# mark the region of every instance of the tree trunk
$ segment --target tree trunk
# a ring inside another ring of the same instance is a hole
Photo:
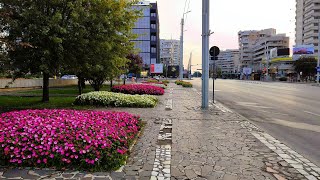
[[[49,73],[47,73],[43,72],[43,95],[42,102],[49,102]]]
[[[94,87],[94,91],[100,91],[100,86],[98,82],[96,81],[94,84],[93,89]]]
[[[123,85],[127,84],[126,83],[126,79],[124,77],[123,81]]]
[[[83,94],[82,93],[82,88],[83,90],[82,86],[82,82],[80,77],[78,80],[78,85],[79,95]]]
[[[113,80],[111,80],[110,83],[110,87],[113,87]]]
[[[81,78],[81,83],[82,89],[85,89],[86,88],[85,79],[83,78]]]

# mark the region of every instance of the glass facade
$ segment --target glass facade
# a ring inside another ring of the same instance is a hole
[[[133,7],[134,9],[143,11],[143,17],[139,18],[137,22],[135,23],[135,27],[132,29],[133,33],[138,35],[137,39],[133,40],[131,40],[135,42],[135,47],[138,51],[143,60],[143,64],[149,65],[155,63],[160,63],[156,61],[160,59],[160,56],[158,48],[161,47],[158,45],[160,41],[159,40],[159,23],[157,5],[156,3],[145,3],[145,2],[137,5]],[[151,30],[152,27],[152,32]]]
[[[135,22],[135,27],[141,29],[149,29],[150,27],[150,17],[141,17],[141,19],[140,17],[136,23]]]
[[[138,48],[140,52],[145,53],[150,53],[150,41],[138,41],[136,42],[135,43],[135,47],[137,50]]]
[[[150,29],[133,29],[133,33],[138,35],[138,38],[135,40],[139,40],[150,41]]]

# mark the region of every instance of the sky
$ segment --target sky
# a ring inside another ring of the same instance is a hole
[[[220,50],[233,49],[238,49],[238,37],[237,35],[240,30],[258,30],[270,28],[275,28],[278,33],[286,33],[290,38],[290,47],[294,46],[295,34],[295,0],[210,0],[210,28],[214,33],[210,38],[210,46],[218,46]],[[201,55],[202,39],[201,35],[202,31],[202,0],[157,0],[160,23],[160,39],[180,39],[180,34],[181,28],[180,24],[186,1],[190,2],[189,9],[191,12],[187,14],[185,26],[184,41],[184,67],[187,67],[191,51],[192,53],[192,65],[201,64],[202,60]],[[193,71],[197,69],[201,69],[201,65],[193,66]],[[154,0],[150,2],[155,2]]]

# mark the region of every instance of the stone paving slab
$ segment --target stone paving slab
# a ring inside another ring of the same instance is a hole
[[[226,108],[222,108],[218,105],[209,107],[209,110],[201,110],[201,99],[198,92],[193,89],[187,90],[178,87],[174,89],[173,112],[177,117],[173,122],[172,136],[173,140],[172,145],[172,158],[171,171],[172,179],[228,179],[226,180],[236,179],[308,179],[290,165],[281,157],[270,149],[251,134],[251,130],[261,131],[257,128],[249,126],[250,124],[247,120]],[[247,123],[247,126],[242,125]]]

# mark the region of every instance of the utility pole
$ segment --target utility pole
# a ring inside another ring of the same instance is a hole
[[[266,81],[269,81],[269,50],[268,52],[269,48],[267,44],[267,40],[265,41],[266,49],[266,62],[267,60],[266,64],[267,62],[266,75]]]
[[[192,57],[192,53],[191,51],[190,55],[188,67],[188,75],[190,81],[191,79],[191,69]]]
[[[181,20],[181,29],[180,44],[180,58],[179,73],[179,79],[182,80],[183,78],[183,48],[184,32],[184,15],[183,13],[183,18]]]
[[[210,32],[209,27],[210,29],[209,22],[209,12],[210,8],[209,4],[209,0],[202,0],[202,73],[202,108],[204,109],[208,109],[209,105],[209,92],[208,94],[209,88],[209,40]]]

